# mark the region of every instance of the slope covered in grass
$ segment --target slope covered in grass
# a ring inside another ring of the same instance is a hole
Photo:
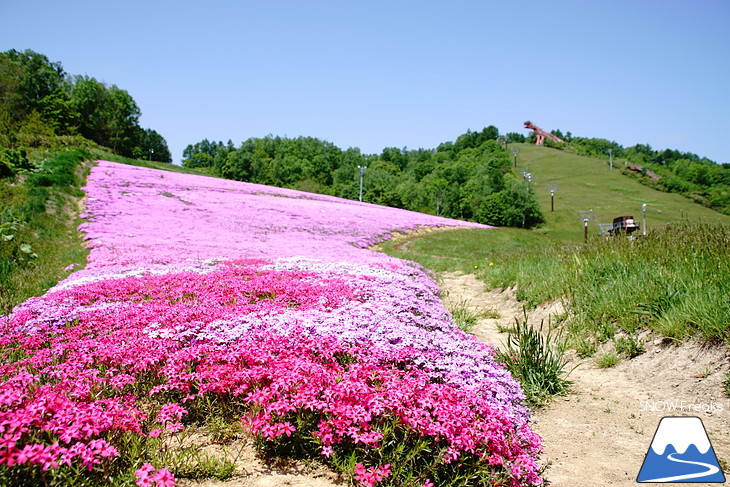
[[[100,162],[89,175],[85,231],[91,251],[87,267],[69,276],[43,296],[28,300],[1,318],[0,430],[5,440],[0,451],[0,478],[6,484],[173,485],[175,476],[201,477],[201,465],[218,465],[225,472],[226,459],[191,460],[182,438],[188,431],[208,431],[213,424],[236,423],[258,439],[263,451],[322,458],[363,485],[472,485],[478,483],[529,485],[542,483],[537,462],[541,439],[531,431],[520,387],[494,359],[492,349],[457,328],[439,300],[437,286],[419,266],[367,250],[368,246],[391,235],[425,226],[476,226],[480,225],[282,189]]]
[[[632,339],[646,329],[678,341],[693,337],[708,341],[730,341],[730,302],[727,297],[730,286],[728,263],[730,217],[699,205],[680,195],[656,191],[620,173],[620,160],[611,172],[607,162],[554,149],[524,144],[518,146],[518,168],[527,168],[532,174],[531,184],[541,203],[546,222],[540,229],[528,230],[503,228],[489,231],[467,229],[429,234],[386,243],[381,247],[392,256],[416,261],[435,271],[460,271],[473,273],[491,288],[517,287],[517,297],[530,307],[551,299],[563,299],[571,316],[568,330],[572,343],[582,355],[591,355],[598,344],[612,340],[616,334],[627,334]],[[610,223],[615,216],[632,215],[641,223],[643,203],[647,205],[646,237],[641,229],[633,238],[600,236],[597,222]],[[594,220],[589,222],[588,243],[583,243],[583,224],[577,211],[593,209]],[[557,184],[554,213],[550,211],[550,195],[546,187]]]
[[[611,223],[616,216],[632,215],[640,222],[642,217],[642,205],[647,204],[646,218],[648,229],[662,227],[669,223],[715,223],[730,224],[730,217],[702,206],[678,194],[660,192],[644,185],[636,180],[621,173],[623,161],[615,160],[613,171],[609,168],[608,155],[603,159],[581,156],[565,151],[528,144],[510,144],[510,150],[518,150],[517,160],[518,172],[527,169],[532,175],[531,185],[536,195],[546,221],[539,231],[554,240],[561,242],[583,241],[583,224],[579,218],[578,211],[593,210],[594,219],[589,224],[589,234],[597,237],[599,230],[597,223]],[[558,187],[554,197],[554,212],[551,212],[551,197],[548,188],[551,184]]]

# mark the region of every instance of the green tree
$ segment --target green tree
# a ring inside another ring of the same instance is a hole
[[[52,136],[57,133],[62,134],[72,133],[75,120],[74,114],[69,104],[68,83],[60,63],[50,62],[46,56],[30,50],[22,51],[10,50],[0,54],[0,133],[6,145],[10,145],[16,134],[22,130],[25,139]]]
[[[114,85],[108,88],[105,84],[92,77],[86,75],[74,77],[70,103],[78,115],[79,131],[83,136],[109,148],[123,155],[132,156],[134,147],[139,146],[140,138],[144,136],[139,126],[140,110],[133,98],[125,91]]]
[[[50,62],[46,56],[30,50],[20,52],[13,49],[1,54],[3,71],[7,70],[7,76],[3,76],[5,87],[0,86],[0,90],[4,92],[9,88],[14,92],[9,101],[12,107],[11,114],[18,120],[24,118],[32,112],[35,111],[42,115],[45,101],[63,91],[65,80],[65,74],[60,63],[56,62]],[[15,80],[8,84],[8,77]],[[6,99],[4,93],[0,99]]]
[[[488,196],[479,211],[477,221],[492,225],[518,227],[531,227],[544,221],[543,217],[534,195],[525,182],[517,180],[512,173],[504,175],[504,189]]]
[[[71,104],[78,116],[80,134],[89,139],[94,140],[102,144],[108,140],[107,127],[108,123],[107,118],[107,112],[104,108],[106,93],[106,87],[100,82],[95,79],[85,75],[85,76],[75,76],[71,96]]]
[[[138,141],[139,145],[134,149],[135,157],[142,159],[149,159],[161,162],[172,163],[172,157],[165,139],[156,131],[148,128],[141,131],[141,133],[138,137]],[[212,165],[212,157],[211,162]]]
[[[214,166],[214,158],[206,153],[200,152],[198,153],[194,153],[183,162],[183,166],[189,168],[208,168]]]

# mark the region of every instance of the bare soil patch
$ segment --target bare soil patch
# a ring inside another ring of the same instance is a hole
[[[274,463],[266,463],[258,456],[252,442],[244,440],[239,440],[224,447],[213,445],[201,445],[201,449],[212,455],[235,459],[236,469],[232,478],[225,481],[215,479],[197,480],[180,479],[177,484],[182,487],[274,487],[278,486],[301,487],[331,487],[347,485],[345,481],[337,474],[322,464],[314,462],[288,461],[281,461]]]
[[[555,486],[600,485],[635,486],[638,473],[661,418],[667,416],[697,416],[701,418],[717,456],[727,473],[727,465],[730,461],[730,399],[723,391],[723,380],[730,363],[730,354],[726,346],[708,346],[693,342],[675,346],[655,337],[644,335],[646,353],[630,360],[624,359],[612,368],[602,369],[597,367],[593,358],[581,359],[572,353],[570,367],[577,366],[568,377],[574,382],[569,395],[557,398],[547,407],[534,411],[535,429],[544,439],[543,465],[547,465],[546,478]],[[480,319],[472,332],[480,339],[498,346],[506,340],[507,335],[498,331],[499,326],[510,327],[517,318],[522,319],[522,308],[511,290],[489,290],[472,275],[446,274],[440,276],[446,301],[466,302],[474,312],[493,309],[499,313],[500,318]],[[561,303],[548,303],[528,312],[528,321],[535,325],[563,312]]]

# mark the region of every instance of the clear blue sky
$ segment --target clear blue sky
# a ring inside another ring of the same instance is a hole
[[[327,140],[342,148],[359,147],[364,153],[379,153],[384,147],[431,148],[464,132],[495,124],[501,132],[529,133],[522,125],[527,119],[548,130],[570,131],[575,136],[607,138],[628,147],[637,143],[692,152],[719,162],[730,162],[730,0],[501,1],[353,0],[311,1],[78,1],[0,0],[0,51],[32,49],[60,62],[69,74],[86,74],[129,91],[142,110],[141,126],[155,129],[166,138],[176,163],[186,145],[205,139],[241,142],[249,137],[305,135]]]

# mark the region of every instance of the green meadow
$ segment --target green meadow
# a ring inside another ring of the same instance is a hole
[[[643,185],[629,174],[623,174],[624,160],[615,160],[611,171],[608,158],[602,159],[579,156],[565,151],[525,144],[511,144],[507,150],[518,149],[516,173],[531,172],[530,184],[535,192],[546,220],[540,227],[530,230],[503,228],[492,230],[452,230],[396,239],[381,245],[385,252],[398,257],[413,260],[436,272],[457,271],[474,274],[492,288],[518,287],[517,297],[529,308],[552,299],[563,299],[569,315],[564,324],[568,344],[584,356],[590,356],[599,344],[619,339],[623,350],[627,342],[639,347],[639,334],[646,330],[679,342],[694,336],[705,341],[730,342],[730,217],[701,206],[680,195],[660,192]],[[631,214],[641,224],[644,203],[646,207],[646,237],[642,236],[643,228],[634,233],[635,238],[601,236],[598,223],[611,223],[614,217]],[[588,223],[588,241],[584,243],[584,224],[578,212],[592,210],[594,219]],[[548,185],[557,185],[552,212]]]
[[[580,242],[583,238],[583,224],[579,218],[578,211],[593,210],[594,221],[589,222],[589,235],[594,236],[598,234],[598,223],[611,223],[614,217],[631,214],[640,223],[642,216],[642,205],[646,203],[646,218],[648,230],[672,223],[685,223],[730,224],[730,217],[699,205],[680,195],[660,192],[643,185],[631,176],[622,173],[625,160],[614,159],[611,172],[608,154],[602,159],[580,156],[564,151],[527,144],[510,144],[508,151],[518,150],[517,161],[518,169],[527,168],[533,175],[531,185],[537,197],[547,223],[537,231],[558,242]],[[550,201],[549,184],[558,186],[554,198],[555,212],[550,212]]]

